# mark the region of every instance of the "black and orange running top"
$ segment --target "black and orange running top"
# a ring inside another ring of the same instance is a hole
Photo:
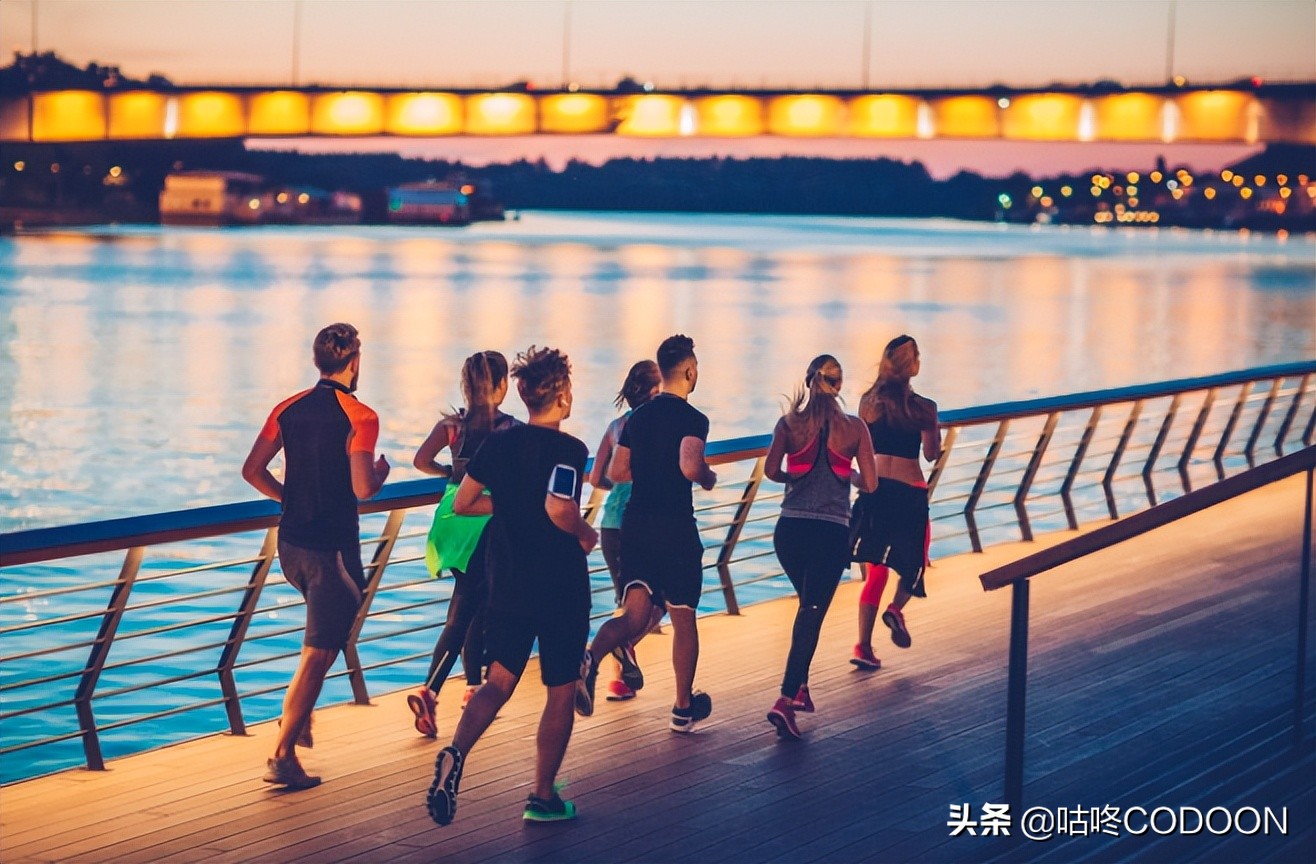
[[[321,379],[316,386],[286,399],[274,408],[258,437],[282,447],[285,453],[285,471],[280,534],[282,540],[305,548],[334,550],[353,547],[359,543],[358,501],[352,486],[349,453],[364,452],[373,456],[380,426],[377,414],[354,397],[346,387],[329,379]]]

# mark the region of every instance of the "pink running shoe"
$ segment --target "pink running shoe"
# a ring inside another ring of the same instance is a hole
[[[792,706],[794,710],[806,713],[815,713],[815,706],[811,699],[807,685],[801,685],[797,694],[792,701]]]
[[[437,738],[436,704],[434,694],[428,687],[422,687],[415,694],[407,696],[407,704],[415,716],[414,723],[417,732],[429,738]]]
[[[619,679],[609,682],[607,695],[604,697],[608,701],[627,701],[635,698],[636,692],[622,680]]]
[[[850,662],[855,666],[862,670],[869,671],[873,671],[881,668],[881,661],[875,656],[871,646],[855,644]]]
[[[909,648],[913,642],[905,624],[902,612],[891,604],[882,615],[882,622],[890,628],[892,641],[898,648]]]
[[[777,699],[767,715],[768,721],[775,727],[779,738],[799,740],[802,735],[796,723],[795,716],[795,711],[792,700],[784,696]]]

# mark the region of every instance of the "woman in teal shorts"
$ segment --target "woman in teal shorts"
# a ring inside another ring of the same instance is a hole
[[[425,685],[407,699],[418,732],[432,738],[437,736],[436,700],[460,653],[468,686],[466,698],[482,683],[483,651],[483,614],[488,594],[483,537],[489,516],[460,516],[453,513],[452,503],[468,462],[489,435],[521,422],[498,410],[508,391],[508,363],[499,351],[483,351],[466,358],[460,378],[465,408],[443,416],[419,448],[412,464],[423,473],[448,478],[447,489],[439,504],[426,544],[426,564],[432,577],[437,577],[444,568],[452,571],[455,580],[446,623],[437,641]],[[446,448],[453,454],[452,466],[438,464],[435,457]]]
[[[616,591],[617,603],[621,601],[623,590],[620,549],[621,521],[630,494],[631,482],[615,483],[607,479],[606,472],[625,422],[634,410],[658,393],[661,383],[661,374],[655,361],[645,360],[633,364],[615,401],[617,408],[626,406],[628,410],[609,424],[597,449],[590,477],[591,486],[609,490],[600,518],[600,545]],[[635,691],[643,687],[643,676],[635,656],[633,643],[618,648],[612,652],[619,665],[618,677],[609,684],[607,698],[610,702],[634,699]],[[656,627],[662,618],[662,611],[656,608],[651,625]]]

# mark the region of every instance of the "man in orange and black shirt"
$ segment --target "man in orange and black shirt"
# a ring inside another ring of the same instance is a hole
[[[313,357],[321,377],[315,386],[283,401],[271,412],[243,466],[243,477],[259,491],[282,504],[277,554],[286,580],[305,596],[307,625],[299,666],[285,696],[279,737],[264,780],[298,790],[319,784],[320,778],[306,774],[295,753],[296,743],[310,744],[310,717],[328,671],[345,644],[362,602],[365,581],[359,547],[358,500],[370,499],[382,486],[391,468],[384,457],[374,455],[379,426],[377,414],[354,397],[359,376],[361,342],[354,326],[340,323],[323,328],[314,340]],[[269,471],[269,464],[282,448],[284,452],[285,478],[281,484]]]

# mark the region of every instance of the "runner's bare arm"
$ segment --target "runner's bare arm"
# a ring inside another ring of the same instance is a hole
[[[375,460],[373,452],[355,451],[349,454],[352,484],[354,493],[359,500],[365,500],[374,496],[382,487],[391,469],[387,460],[382,454]]]
[[[630,448],[617,444],[607,469],[607,478],[614,483],[629,482],[632,478],[630,463]]]
[[[695,436],[686,436],[681,440],[679,458],[680,468],[684,476],[692,482],[697,483],[705,490],[711,490],[716,483],[717,475],[708,465],[705,459],[705,441]]]
[[[615,485],[607,475],[607,470],[614,450],[613,441],[613,428],[616,423],[615,419],[606,430],[595,453],[593,465],[589,478],[589,482],[592,487],[608,490]]]
[[[862,491],[870,493],[876,489],[878,481],[875,456],[870,433],[866,424],[858,418],[852,418],[852,422],[858,437],[858,446],[855,458],[858,465],[858,472],[852,472],[851,482]]]
[[[451,466],[437,463],[435,458],[444,448],[451,446],[451,424],[446,420],[440,420],[434,427],[428,436],[418,449],[413,459],[413,466],[425,474],[442,477],[450,477],[452,472]]]
[[[782,461],[787,454],[788,444],[788,430],[783,418],[778,420],[773,432],[771,443],[765,459],[764,473],[769,479],[779,483],[787,483],[792,479],[787,471],[782,470]]]
[[[280,437],[272,441],[262,437],[258,437],[244,463],[242,470],[242,477],[262,494],[278,502],[282,503],[283,486],[270,472],[268,466],[283,445]]]
[[[585,521],[581,514],[579,505],[571,498],[565,498],[551,493],[545,496],[545,509],[550,519],[557,528],[576,537],[586,553],[592,551],[597,543],[598,536],[596,530]]]
[[[459,515],[491,515],[493,511],[492,497],[483,494],[485,486],[467,474],[463,479],[454,497],[453,504],[453,512]]]

